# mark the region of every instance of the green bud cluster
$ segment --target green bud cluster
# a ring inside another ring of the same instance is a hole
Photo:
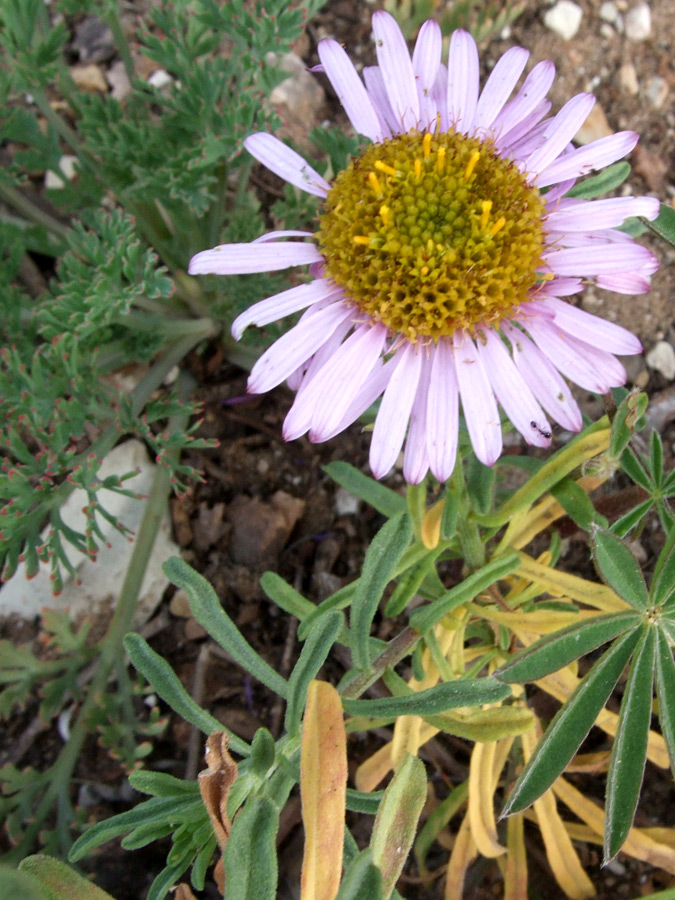
[[[511,315],[537,281],[544,241],[542,222],[545,207],[537,189],[529,185],[513,162],[501,158],[490,143],[450,131],[436,135],[412,132],[371,145],[339,174],[326,201],[317,236],[326,261],[326,274],[345,289],[349,299],[372,318],[411,340],[437,340],[463,327],[472,331],[478,324],[491,324]]]

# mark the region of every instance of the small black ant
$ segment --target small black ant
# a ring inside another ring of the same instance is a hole
[[[552,436],[552,433],[550,431],[540,428],[534,420],[530,422],[531,427],[537,431],[540,435],[549,440]]]

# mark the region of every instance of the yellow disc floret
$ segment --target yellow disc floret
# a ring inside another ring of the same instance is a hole
[[[537,189],[529,185],[513,163],[498,156],[491,144],[450,131],[434,135],[412,132],[370,146],[337,176],[321,217],[318,237],[326,263],[326,274],[344,288],[348,299],[373,319],[412,340],[437,340],[460,329],[498,322],[528,298],[528,293],[541,277],[537,275],[544,243],[542,224],[544,205]]]

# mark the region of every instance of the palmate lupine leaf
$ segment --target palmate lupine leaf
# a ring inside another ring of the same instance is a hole
[[[667,745],[673,774],[675,775],[675,663],[668,637],[659,629],[657,637],[656,664],[656,686],[659,703],[659,721],[663,735]]]
[[[641,629],[635,628],[616,640],[612,646],[584,677],[569,699],[557,713],[549,725],[541,741],[517,780],[505,807],[504,814],[522,811],[551,786],[569,763],[593,725],[619,679],[641,636]]]
[[[596,528],[592,528],[592,544],[594,561],[599,572],[605,582],[634,609],[643,612],[648,608],[650,602],[646,584],[637,561],[626,545],[614,535]]]
[[[656,643],[656,627],[648,626],[642,630],[642,637],[634,655],[622,700],[616,737],[612,749],[607,780],[604,845],[604,857],[606,863],[616,855],[624,842],[632,825],[642,783],[646,757],[651,715]]]
[[[675,605],[675,526],[670,529],[665,544],[658,557],[654,570],[651,587],[651,597],[654,607],[663,606],[665,610],[671,611]]]

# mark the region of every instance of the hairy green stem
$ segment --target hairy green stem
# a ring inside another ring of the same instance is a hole
[[[450,482],[456,494],[456,501],[459,506],[456,522],[456,530],[460,545],[460,549],[466,564],[470,571],[474,571],[485,565],[486,557],[485,545],[482,539],[478,523],[471,517],[471,506],[467,491],[463,466],[460,462],[454,469]]]
[[[35,103],[46,119],[75,153],[83,165],[91,169],[91,160],[89,155],[83,147],[77,134],[66,122],[52,107],[48,100],[46,95],[41,88],[35,87],[30,90]]]
[[[394,666],[410,653],[422,636],[412,628],[408,626],[394,638],[390,641],[386,648],[373,660],[370,671],[360,673],[343,687],[341,691],[342,697],[346,699],[357,699],[372,684],[377,680],[388,667]]]
[[[4,181],[0,180],[0,198],[11,207],[32,223],[43,227],[63,241],[69,232],[68,226],[62,223],[28,199],[21,191]]]

